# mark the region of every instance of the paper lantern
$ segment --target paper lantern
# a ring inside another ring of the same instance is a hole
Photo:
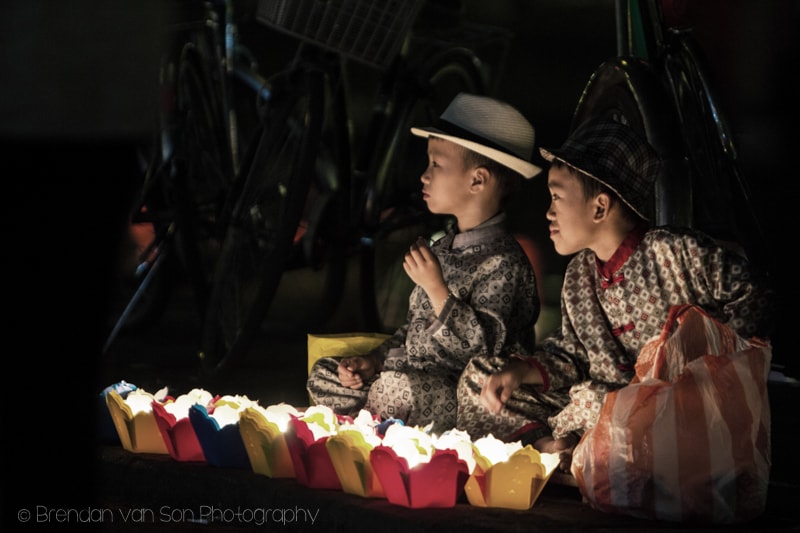
[[[445,431],[442,435],[433,437],[433,444],[434,448],[442,450],[449,449],[456,451],[460,459],[466,463],[470,474],[472,473],[476,465],[473,443],[468,433],[464,431],[455,429]]]
[[[107,406],[117,431],[121,444],[125,450],[135,453],[169,454],[164,441],[156,422],[152,407],[154,401],[158,402],[162,395],[157,396],[146,392],[142,388],[129,392],[124,400],[119,393],[114,390],[109,391],[106,397]]]
[[[152,407],[156,422],[170,456],[177,461],[188,462],[205,462],[203,451],[194,429],[188,416],[190,407],[195,404],[206,405],[212,402],[213,396],[208,392],[202,389],[194,389],[189,392],[180,396],[174,400],[163,403],[153,402]]]
[[[368,411],[362,410],[353,422],[347,422],[340,425],[337,433],[327,438],[326,445],[332,463],[344,492],[368,498],[382,498],[386,496],[370,462],[370,453],[373,448],[381,444],[381,440],[376,431],[379,420],[371,415]]]
[[[292,418],[284,435],[294,468],[296,478],[299,483],[312,488],[342,490],[341,483],[332,462],[326,444],[329,437],[335,434],[338,428],[338,419],[330,408],[323,406],[312,406],[299,418]]]
[[[287,404],[277,404],[264,408],[258,405],[254,405],[246,408],[239,413],[239,427],[242,439],[252,468],[255,473],[275,478],[295,478],[294,466],[289,452],[284,434],[292,417],[298,417],[300,414],[298,410]]]
[[[391,448],[395,451],[397,455],[404,458],[407,465],[412,468],[418,464],[427,462],[431,459],[434,449],[434,436],[416,426],[407,426],[400,424],[393,424],[387,428],[381,443],[383,446]]]
[[[479,507],[491,507],[521,510],[531,509],[559,462],[558,454],[545,454],[539,452],[529,445],[523,448],[520,443],[504,443],[490,436],[475,442],[476,467],[465,484],[465,493],[470,504]]]
[[[123,380],[106,387],[97,397],[97,408],[98,414],[96,427],[97,431],[97,435],[104,443],[122,445],[118,433],[108,407],[106,397],[111,390],[115,390],[123,400],[132,390],[137,390],[137,386]]]
[[[432,508],[453,507],[462,493],[466,481],[469,475],[467,466],[454,450],[435,450],[430,460],[409,468],[408,462],[390,447],[378,446],[370,452],[370,462],[384,490],[386,497],[390,503],[411,508]]]
[[[189,410],[189,418],[202,448],[207,463],[214,466],[252,469],[250,461],[243,442],[239,426],[239,412],[254,404],[242,396],[237,402],[229,398],[215,402],[210,409],[195,403]]]
[[[443,507],[453,507],[461,495],[469,473],[469,466],[456,449],[440,449],[435,446],[439,439],[418,428],[394,424],[387,428],[381,445],[374,448],[370,454],[370,462],[383,488],[387,499],[394,504],[412,508]],[[444,438],[443,445],[449,440]]]

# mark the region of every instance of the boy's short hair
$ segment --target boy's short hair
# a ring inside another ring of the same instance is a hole
[[[484,155],[463,147],[464,163],[467,168],[485,167],[494,176],[497,181],[501,200],[504,200],[521,188],[524,176],[508,167]]]
[[[624,219],[638,223],[646,220],[630,207],[626,202],[622,201],[618,194],[608,186],[577,168],[559,159],[554,159],[551,163],[551,167],[569,170],[580,182],[584,192],[584,199],[587,201],[591,200],[599,194],[604,193],[608,195],[612,201],[619,209]]]
[[[602,183],[615,193],[617,198],[627,205],[643,219],[648,220],[651,214],[654,185],[661,163],[659,155],[643,136],[629,126],[604,117],[592,117],[578,127],[574,131],[559,149],[540,148],[541,155],[549,162],[559,160],[579,170],[584,174]]]

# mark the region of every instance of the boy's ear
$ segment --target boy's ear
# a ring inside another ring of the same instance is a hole
[[[601,192],[593,199],[594,209],[594,221],[598,222],[603,220],[609,216],[609,211],[612,202],[610,197],[606,192]]]
[[[483,166],[478,166],[480,167],[476,167],[472,173],[472,178],[471,187],[474,188],[483,187],[491,177],[491,173]]]

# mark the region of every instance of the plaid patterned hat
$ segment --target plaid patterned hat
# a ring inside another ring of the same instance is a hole
[[[657,153],[646,140],[630,127],[606,118],[592,118],[583,123],[569,136],[560,149],[551,149],[539,148],[543,158],[551,162],[555,159],[562,161],[604,184],[617,194],[619,198],[645,220],[650,220],[651,202],[655,180],[661,164]]]
[[[415,135],[426,138],[432,136],[448,140],[481,154],[515,171],[526,178],[531,178],[540,173],[542,169],[531,162],[534,151],[535,132],[533,127],[518,110],[508,104],[489,97],[464,93],[459,93],[448,106],[436,122],[430,127],[412,127],[411,132]]]

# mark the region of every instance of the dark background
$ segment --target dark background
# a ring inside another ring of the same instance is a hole
[[[3,193],[4,367],[4,463],[3,514],[11,510],[15,483],[40,483],[42,501],[64,506],[86,502],[81,487],[95,450],[85,439],[92,434],[94,421],[82,415],[95,409],[94,375],[99,361],[107,293],[119,241],[125,228],[126,211],[137,176],[135,146],[149,133],[149,110],[155,96],[150,74],[156,63],[161,0],[52,2],[37,0],[12,0],[0,4],[0,132]],[[731,123],[744,172],[752,184],[763,215],[772,252],[773,278],[780,296],[774,359],[796,370],[789,338],[798,316],[795,303],[798,291],[793,270],[798,227],[793,215],[797,173],[795,169],[798,75],[798,1],[696,0],[686,7],[709,59],[723,110]],[[467,18],[511,28],[515,35],[505,69],[497,74],[497,96],[517,106],[535,124],[538,146],[558,147],[568,135],[571,115],[592,70],[616,52],[613,1],[539,0],[467,0],[464,4]],[[561,272],[567,260],[552,253],[543,216],[548,202],[544,179],[532,180],[513,208],[512,221],[541,244],[546,274]]]

